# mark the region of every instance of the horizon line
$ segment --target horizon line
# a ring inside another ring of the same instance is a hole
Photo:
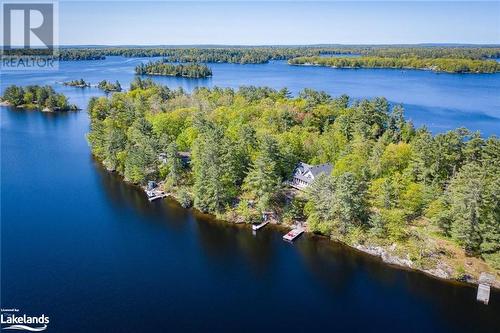
[[[465,43],[443,42],[439,42],[437,43],[355,43],[351,44],[345,43],[326,43],[298,44],[215,44],[207,43],[179,44],[63,44],[54,47],[58,48],[81,47],[243,47],[241,48],[250,47],[369,47],[398,46],[402,47],[423,46],[431,46],[468,47],[477,47],[481,46],[488,47],[500,47],[500,43]],[[12,47],[22,49],[22,46],[10,46]],[[0,49],[5,46],[0,45]],[[35,46],[31,49],[37,49]]]

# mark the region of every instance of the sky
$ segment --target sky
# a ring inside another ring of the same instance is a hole
[[[203,44],[250,45],[343,44],[392,44],[447,43],[500,44],[500,2],[430,1],[351,2],[279,1],[182,1],[178,2],[156,1],[71,1],[59,0],[59,45],[184,45]]]

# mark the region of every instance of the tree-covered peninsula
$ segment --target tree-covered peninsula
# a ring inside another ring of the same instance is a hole
[[[492,60],[480,60],[457,58],[431,58],[403,57],[399,58],[379,57],[301,57],[288,60],[290,65],[310,65],[331,67],[338,68],[380,68],[403,69],[413,69],[430,70],[439,72],[458,73],[495,73],[500,72],[500,63]]]
[[[383,98],[355,101],[346,96],[333,98],[325,93],[306,89],[295,98],[285,89],[279,91],[268,88],[243,87],[238,90],[215,88],[198,88],[191,94],[157,85],[151,81],[138,78],[129,92],[91,99],[88,107],[91,123],[88,139],[93,153],[108,169],[115,170],[130,182],[145,184],[151,179],[158,182],[185,206],[192,204],[199,210],[212,213],[228,221],[259,222],[264,211],[272,211],[283,225],[305,220],[309,231],[327,236],[359,248],[379,247],[405,260],[409,266],[449,277],[465,278],[478,274],[471,262],[477,262],[484,268],[500,270],[500,141],[497,137],[484,138],[463,128],[432,136],[426,128],[415,129],[411,122],[405,120],[402,106],[392,106]],[[299,161],[312,165],[330,162],[333,168],[330,174],[321,174],[305,192],[291,190],[286,184]],[[182,156],[191,156],[188,164]]]
[[[2,98],[2,102],[7,105],[8,105],[30,109],[36,109],[44,111],[73,111],[78,109],[76,105],[70,104],[69,105],[67,97],[62,94],[56,93],[51,86],[44,86],[32,85],[24,87],[13,85],[7,87]]]
[[[139,64],[135,69],[135,73],[139,75],[148,75],[171,76],[175,76],[191,78],[204,78],[212,76],[212,71],[207,65],[194,63],[184,64],[169,64],[165,59],[157,61]]]

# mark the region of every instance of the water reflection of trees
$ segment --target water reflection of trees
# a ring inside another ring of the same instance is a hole
[[[437,316],[431,322],[442,324],[444,329],[448,330],[452,327],[461,332],[465,327],[472,332],[488,331],[498,325],[498,313],[500,313],[500,303],[486,307],[475,301],[476,288],[458,283],[452,283],[433,278],[422,273],[388,265],[384,263],[378,258],[362,253],[344,245],[332,242],[322,237],[309,236],[310,239],[296,244],[303,259],[308,268],[321,284],[324,289],[331,293],[333,297],[341,297],[360,304],[367,303],[371,298],[373,306],[385,306],[388,310],[392,307],[404,309],[405,316],[414,316],[418,312],[424,311],[431,316]],[[493,291],[492,298],[500,299],[500,292]],[[472,318],[481,318],[481,323],[475,322]]]
[[[199,241],[205,253],[218,261],[221,265],[234,264],[244,264],[255,276],[260,276],[269,272],[273,261],[275,249],[275,232],[266,231],[253,234],[251,228],[247,225],[238,225],[232,224],[222,221],[218,221],[208,215],[195,212],[194,214]],[[244,258],[244,262],[240,261]]]
[[[418,313],[437,317],[425,320],[445,329],[456,328],[461,331],[465,328],[475,332],[489,331],[498,324],[497,314],[500,313],[500,292],[492,291],[490,306],[483,306],[475,301],[475,288],[446,282],[431,278],[421,273],[402,269],[382,263],[380,259],[361,253],[346,246],[332,242],[322,237],[304,235],[292,245],[284,243],[281,238],[283,230],[269,226],[253,235],[249,226],[229,224],[193,210],[184,209],[172,200],[162,200],[151,204],[139,188],[126,183],[116,174],[110,173],[99,164],[95,163],[98,175],[109,200],[118,210],[132,210],[152,223],[160,223],[174,230],[192,227],[203,253],[211,258],[218,269],[234,272],[234,267],[244,270],[258,278],[274,272],[281,262],[291,260],[281,255],[280,246],[293,246],[302,259],[304,268],[314,277],[311,283],[317,283],[322,292],[327,294],[331,304],[341,313],[363,309],[368,311],[367,306],[383,307],[390,311],[400,311],[398,315],[414,321]],[[298,292],[304,292],[312,286],[308,286]],[[398,319],[395,326],[404,319]],[[471,319],[481,318],[480,322]]]
[[[137,186],[125,182],[122,177],[116,173],[108,172],[98,161],[93,162],[107,197],[113,206],[120,210],[132,210],[136,213],[145,218],[144,220],[153,223],[161,223],[177,229],[183,228],[190,213],[181,207],[173,200],[162,200],[154,202],[149,202],[141,188]]]
[[[173,200],[159,200],[152,203],[148,201],[140,187],[124,182],[119,174],[108,172],[98,161],[93,162],[108,199],[119,210],[132,210],[145,218],[152,223],[161,223],[170,228],[180,229],[187,227],[192,223],[198,237],[200,245],[206,254],[224,264],[236,263],[241,264],[240,259],[245,258],[244,264],[256,275],[264,274],[268,271],[272,256],[272,243],[273,233],[266,232],[253,235],[250,226],[229,224],[222,221],[218,221],[212,216],[189,209],[185,209]]]

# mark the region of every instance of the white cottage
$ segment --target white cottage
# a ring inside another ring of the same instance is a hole
[[[309,165],[303,162],[299,162],[296,167],[293,174],[292,178],[289,182],[289,185],[297,189],[302,190],[312,184],[317,177],[321,174],[329,175],[332,171],[333,167],[331,164],[327,163],[319,165]]]

